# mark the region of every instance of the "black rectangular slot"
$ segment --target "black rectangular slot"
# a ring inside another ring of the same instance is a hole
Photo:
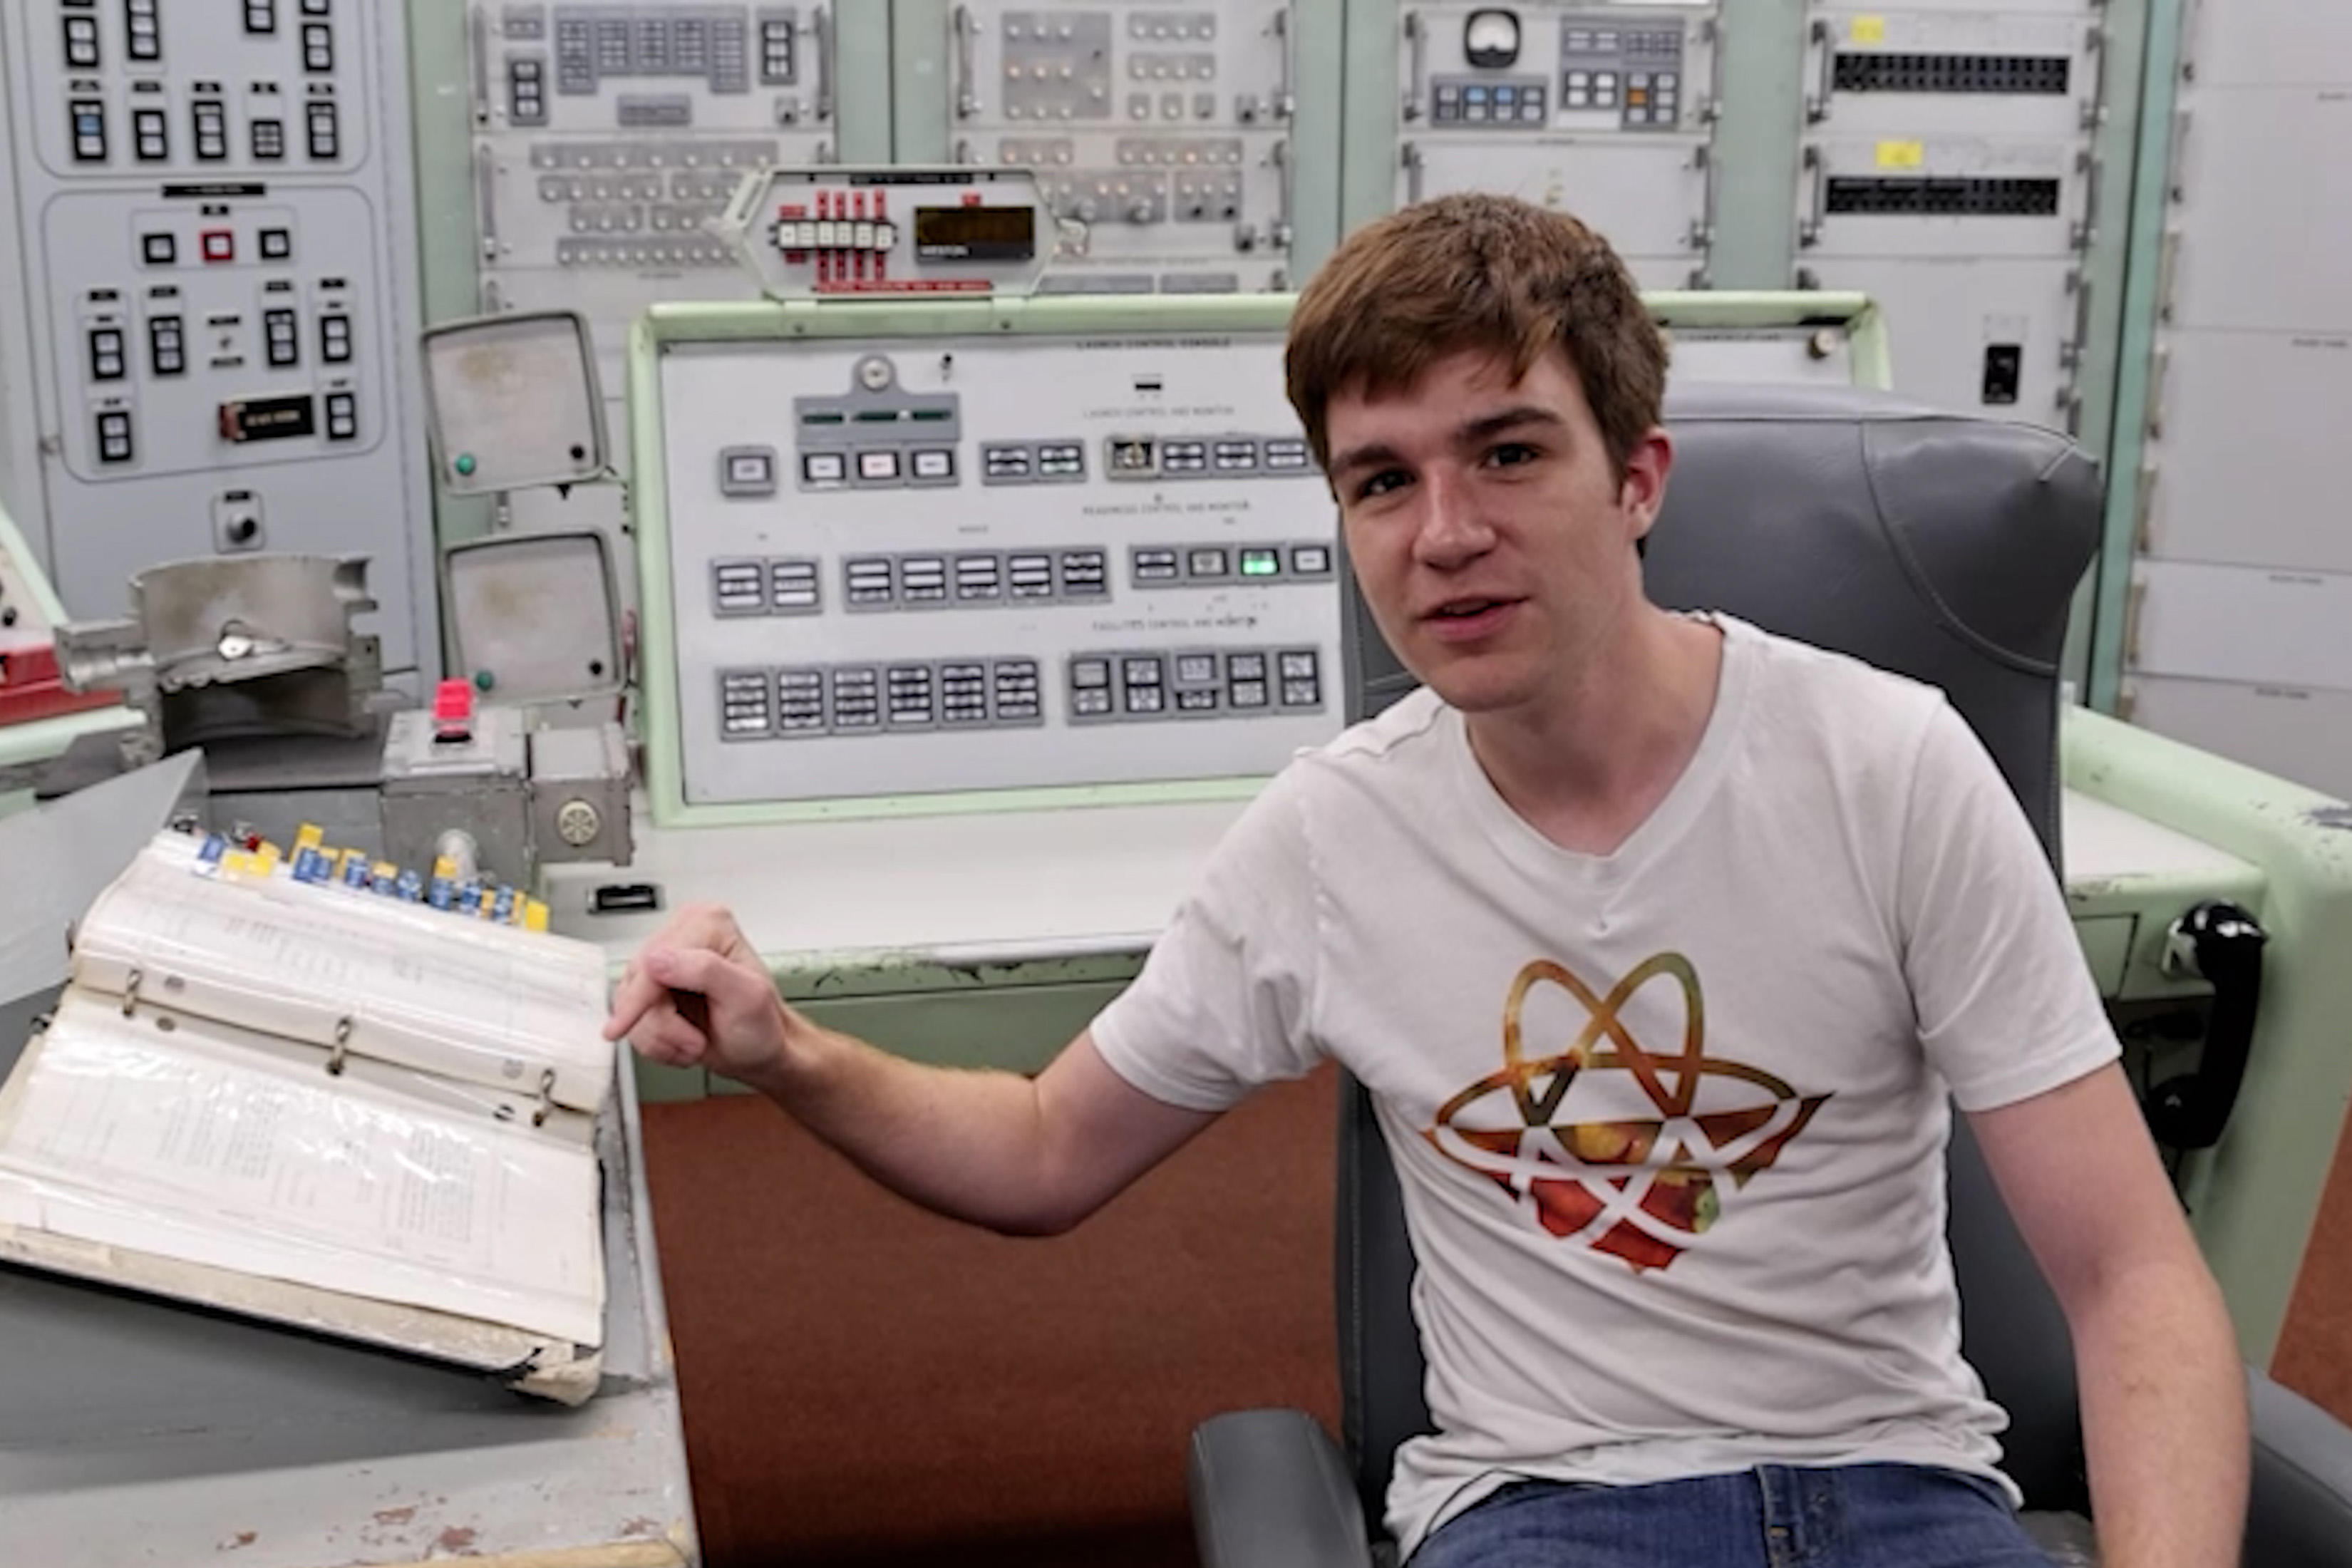
[[[2060,182],[2056,179],[2010,177],[1917,177],[1832,176],[1827,184],[1825,212],[1832,216],[2055,216],[2059,211]]]
[[[1835,91],[1931,94],[1980,94],[2064,96],[2070,86],[2071,62],[2066,57],[1872,51],[1837,54],[1833,65],[1833,85]]]
[[[2013,405],[2018,402],[2023,345],[2013,343],[1987,344],[1984,353],[1980,401],[1987,405]]]
[[[309,437],[316,434],[316,400],[310,394],[239,400],[221,405],[218,416],[219,431],[224,439],[238,443]]]

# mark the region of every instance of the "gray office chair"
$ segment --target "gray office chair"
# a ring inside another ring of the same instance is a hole
[[[1668,407],[1679,450],[1665,509],[1652,534],[1644,570],[1652,596],[1667,606],[1707,606],[1942,687],[1985,742],[2056,859],[2060,800],[2057,668],[2071,595],[2096,545],[2102,508],[2100,475],[2084,453],[2061,437],[2020,426],[1942,413],[1885,395],[1834,389],[1721,385],[1691,389]],[[1392,1455],[1401,1441],[1429,1429],[1422,1354],[1407,1297],[1414,1264],[1388,1152],[1361,1087],[1341,1084],[1337,1264],[1344,1451],[1304,1412],[1269,1409],[1216,1416],[1195,1432],[1188,1468],[1196,1538],[1207,1568],[1357,1568],[1394,1558],[1380,1525]],[[2069,1333],[2056,1302],[2013,1226],[1961,1121],[1949,1153],[1950,1238],[1961,1300],[1965,1352],[2013,1421],[2004,1436],[2005,1468],[2024,1491],[2034,1531],[2067,1562],[2090,1562],[2082,1515],[2087,1503]],[[2251,1377],[2257,1447],[2245,1561],[2261,1568],[2352,1568],[2352,1431],[2257,1373]],[[1402,689],[1395,665],[1367,662],[1367,709]],[[1360,616],[1358,628],[1375,659],[1386,655]]]

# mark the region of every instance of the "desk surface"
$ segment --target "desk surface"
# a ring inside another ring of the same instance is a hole
[[[683,903],[709,900],[730,907],[752,944],[787,974],[848,963],[925,963],[951,965],[1139,954],[1148,950],[1245,801],[1225,801],[911,818],[664,830],[641,824],[633,867],[552,866],[545,873],[554,930],[599,942],[619,963]],[[2246,868],[2242,861],[2070,788],[2063,794],[2063,831],[2069,885],[2150,872],[2204,873]],[[650,882],[662,889],[663,910],[654,914],[595,915],[590,904],[594,889],[614,882]]]
[[[604,1171],[608,1303],[604,1390],[577,1410],[515,1394],[478,1375],[5,1267],[0,1275],[0,1557],[45,1568],[114,1568],[141,1563],[310,1568],[558,1552],[562,1568],[673,1568],[698,1561],[677,1396],[635,1134],[638,1112],[629,1073],[598,1133]],[[29,1000],[0,1007],[0,1072],[13,1060],[36,1006]]]
[[[599,942],[623,960],[683,903],[706,900],[729,906],[754,946],[784,967],[803,969],[856,958],[914,958],[940,964],[978,964],[1142,952],[1157,939],[1218,839],[1246,806],[1242,800],[660,830],[640,819],[632,867],[551,866],[543,876],[553,930]],[[590,908],[594,889],[614,882],[650,882],[662,889],[663,909],[656,914],[597,915]]]

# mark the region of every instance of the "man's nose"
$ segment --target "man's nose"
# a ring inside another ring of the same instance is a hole
[[[1423,507],[1415,537],[1415,554],[1423,563],[1441,569],[1454,568],[1484,553],[1493,544],[1493,531],[1487,526],[1473,485],[1465,476],[1441,471],[1429,474],[1422,489]]]

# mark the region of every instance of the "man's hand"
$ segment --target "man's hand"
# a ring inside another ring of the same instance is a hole
[[[766,968],[726,910],[714,905],[692,905],[682,910],[646,942],[628,966],[614,992],[604,1037],[612,1040],[626,1036],[637,1052],[655,1061],[679,1067],[704,1066],[732,1079],[753,1079],[783,1061],[792,1022]]]

